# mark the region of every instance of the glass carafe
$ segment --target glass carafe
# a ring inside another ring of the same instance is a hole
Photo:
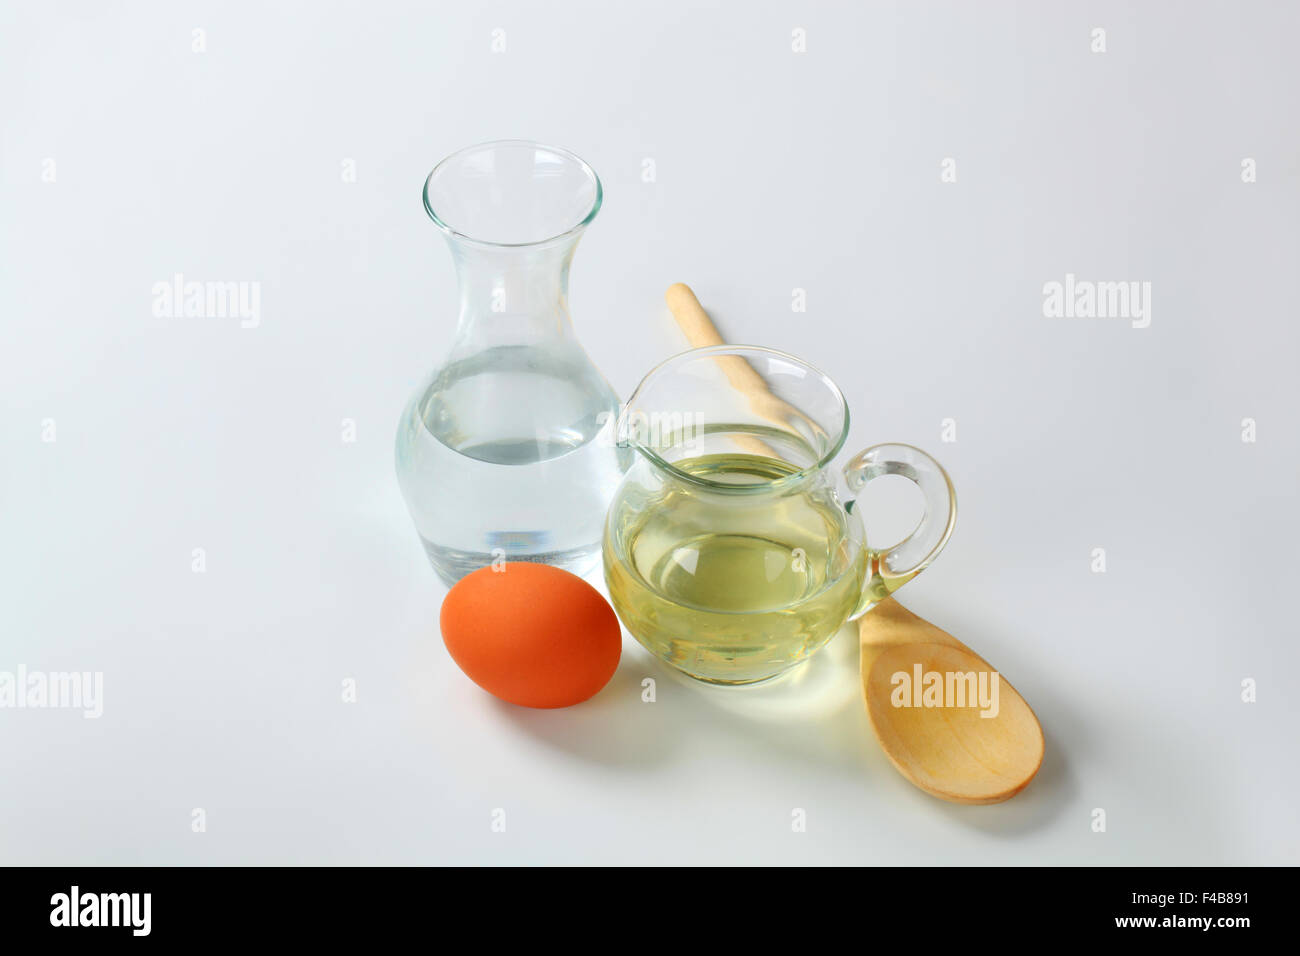
[[[618,397],[587,356],[574,334],[567,303],[568,270],[577,242],[600,208],[603,190],[593,168],[568,151],[535,143],[508,141],[470,147],[445,158],[431,171],[424,188],[424,207],[449,243],[459,283],[459,321],[447,358],[415,394],[403,413],[396,440],[396,472],[412,519],[434,570],[448,583],[497,560],[537,561],[585,575],[598,563],[605,510],[629,457],[615,442]]]
[[[620,421],[620,438],[639,452],[609,508],[604,555],[606,582],[615,609],[627,629],[647,650],[692,677],[711,683],[746,684],[773,678],[810,657],[849,619],[864,613],[926,567],[946,544],[956,517],[955,495],[945,471],[927,454],[907,444],[876,445],[856,455],[841,469],[831,468],[848,435],[848,408],[840,391],[828,377],[792,356],[774,350],[739,346],[719,346],[683,352],[650,372],[627,403]],[[925,514],[911,536],[889,548],[868,543],[853,499],[868,481],[890,473],[915,481],[925,500]]]

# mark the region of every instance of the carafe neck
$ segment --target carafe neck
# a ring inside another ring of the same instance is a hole
[[[552,242],[520,246],[489,245],[448,239],[458,278],[460,304],[457,341],[460,348],[511,345],[535,345],[573,335],[567,300],[569,267],[579,237],[572,236]]]

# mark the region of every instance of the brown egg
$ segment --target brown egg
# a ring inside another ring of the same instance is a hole
[[[589,699],[609,681],[619,662],[622,643],[620,625],[611,606],[598,591],[582,579],[566,571],[543,564],[512,561],[498,570],[488,566],[468,574],[451,589],[441,606],[440,625],[446,648],[464,673],[485,690],[508,703],[537,708],[565,707]]]

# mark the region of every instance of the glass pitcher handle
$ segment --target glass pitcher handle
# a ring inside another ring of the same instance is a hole
[[[867,548],[868,565],[862,598],[850,619],[860,616],[917,575],[933,561],[948,541],[956,521],[956,497],[952,483],[944,469],[930,456],[916,447],[903,444],[881,444],[870,447],[857,455],[844,466],[843,475],[850,493],[856,495],[870,481],[883,475],[900,475],[914,482],[923,494],[924,514],[912,533],[894,546],[882,551]],[[846,502],[846,509],[852,510],[853,500]]]

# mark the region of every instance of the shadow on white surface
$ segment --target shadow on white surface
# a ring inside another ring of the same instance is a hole
[[[801,765],[813,764],[843,780],[861,779],[864,797],[926,803],[959,824],[990,833],[1014,834],[1037,830],[1056,818],[1077,789],[1064,754],[1054,746],[1050,727],[1044,727],[1048,742],[1042,770],[1024,791],[1007,803],[990,806],[949,805],[916,789],[896,772],[877,744],[861,700],[856,625],[848,624],[816,655],[786,676],[754,686],[732,687],[705,685],[661,664],[627,637],[622,663],[608,686],[588,702],[564,710],[538,711],[496,702],[500,713],[524,733],[582,759],[627,769],[641,767],[649,772],[702,746],[716,746],[718,736],[737,742],[734,750],[797,774]],[[652,704],[643,700],[646,677],[655,680],[656,701]]]

